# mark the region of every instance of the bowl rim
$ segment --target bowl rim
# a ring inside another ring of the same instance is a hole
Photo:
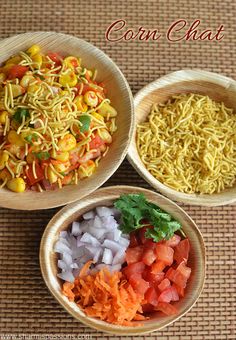
[[[64,207],[57,212],[48,223],[41,238],[39,254],[39,258],[41,273],[45,283],[50,293],[69,314],[73,317],[86,325],[103,332],[119,335],[135,335],[146,334],[163,328],[171,324],[179,319],[187,313],[195,304],[199,298],[203,290],[206,276],[206,250],[203,237],[200,230],[190,216],[180,207],[174,202],[162,195],[151,190],[133,186],[117,185],[115,186],[103,187],[95,191],[90,195],[85,197],[86,201],[85,205],[81,200],[72,203]],[[73,308],[67,298],[64,300],[62,294],[57,291],[50,280],[50,274],[55,278],[50,263],[50,249],[49,244],[53,241],[49,238],[55,238],[59,227],[68,217],[94,203],[101,204],[105,199],[114,200],[123,192],[127,193],[136,192],[143,193],[151,196],[150,200],[159,200],[163,203],[170,204],[170,209],[176,209],[181,216],[187,219],[191,227],[190,227],[196,234],[197,243],[199,244],[201,255],[201,266],[202,271],[199,276],[199,283],[195,293],[195,300],[191,303],[176,317],[160,326],[154,321],[153,323],[138,327],[126,326],[120,326],[108,323],[94,318],[88,317],[82,312],[83,315],[78,314]],[[106,198],[104,197],[100,198],[105,192]]]
[[[85,40],[74,35],[51,31],[36,31],[34,32],[26,32],[10,36],[6,38],[0,39],[0,46],[3,48],[15,40],[22,37],[35,39],[42,40],[52,36],[64,38],[67,43],[75,41],[79,47],[81,42],[85,47],[89,47],[99,56],[105,60],[107,60],[113,69],[112,73],[115,71],[125,88],[127,99],[126,99],[130,106],[130,123],[129,130],[125,144],[125,148],[121,151],[119,157],[117,157],[115,164],[109,168],[109,173],[100,181],[98,185],[89,186],[89,182],[88,184],[89,190],[85,194],[81,195],[77,189],[78,197],[72,198],[65,192],[62,199],[58,199],[56,203],[51,203],[50,190],[48,193],[47,197],[49,197],[47,202],[41,202],[39,207],[37,204],[27,204],[25,201],[23,204],[22,200],[24,193],[13,193],[9,191],[12,196],[18,195],[19,200],[12,205],[11,198],[2,200],[1,199],[0,206],[4,208],[22,210],[37,210],[48,209],[62,206],[71,203],[88,195],[103,185],[116,171],[126,157],[131,140],[134,130],[134,104],[132,91],[125,76],[119,67],[110,56],[109,56],[102,50],[93,44]],[[74,185],[76,190],[79,186]],[[57,189],[56,192],[57,192],[62,189]],[[7,191],[3,193],[7,195]]]
[[[211,195],[203,194],[190,194],[179,192],[174,189],[169,187],[158,180],[148,171],[141,160],[137,151],[135,139],[136,133],[136,108],[144,98],[148,96],[152,92],[158,89],[164,88],[166,86],[181,82],[196,81],[210,82],[223,87],[228,90],[233,89],[236,93],[236,80],[217,73],[195,68],[192,69],[186,68],[169,73],[149,83],[140,89],[134,96],[135,125],[130,145],[128,149],[127,158],[129,162],[144,180],[148,183],[155,189],[170,198],[176,201],[194,205],[198,205],[210,207],[215,206],[221,206],[236,203],[236,193],[234,198],[230,196],[222,200],[221,194],[231,189],[226,189],[218,194],[216,193]],[[135,159],[133,158],[135,153]]]

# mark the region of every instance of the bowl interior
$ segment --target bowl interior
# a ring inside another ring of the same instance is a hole
[[[174,72],[148,85],[138,92],[135,97],[135,126],[140,123],[146,121],[147,117],[151,110],[153,103],[164,103],[174,95],[185,93],[196,93],[209,96],[212,99],[218,102],[224,102],[226,106],[234,109],[236,113],[236,82],[229,78],[211,72],[187,70]],[[159,191],[173,199],[187,203],[211,206],[217,205],[228,204],[232,203],[236,201],[236,181],[233,187],[225,189],[223,192],[210,195],[188,194],[182,193],[170,188],[163,184],[150,174],[144,165],[139,156],[136,146],[136,136],[134,132],[128,153],[128,158],[130,162],[144,179],[151,185]]]
[[[48,32],[33,32],[19,35],[0,41],[0,64],[12,55],[22,50],[25,50],[33,44],[39,44],[44,52],[52,51],[57,52],[64,56],[69,55],[74,55],[82,58],[82,63],[85,67],[93,69],[96,68],[98,72],[97,79],[103,82],[108,91],[107,96],[118,112],[116,123],[118,128],[113,137],[113,141],[107,155],[101,161],[95,174],[88,178],[81,181],[78,186],[74,185],[66,186],[61,189],[39,193],[30,191],[20,194],[16,194],[6,189],[0,189],[0,205],[5,207],[25,210],[44,209],[63,205],[81,198],[102,185],[115,171],[125,157],[132,133],[133,125],[133,98],[128,84],[120,70],[110,58],[97,48],[85,41],[72,36],[58,33]]]
[[[97,329],[116,334],[138,334],[145,333],[162,328],[176,320],[187,312],[197,300],[203,287],[205,275],[205,250],[202,237],[197,227],[190,217],[180,208],[168,199],[158,194],[148,190],[135,187],[119,186],[113,187],[103,188],[93,193],[80,202],[76,202],[64,208],[55,215],[46,228],[41,242],[40,251],[40,260],[41,270],[45,281],[50,291],[64,308],[74,317],[88,325]],[[60,231],[68,229],[73,221],[79,219],[82,214],[100,205],[112,205],[114,200],[119,197],[121,193],[136,193],[143,192],[147,199],[157,204],[163,209],[169,212],[182,223],[184,231],[190,240],[191,248],[189,261],[189,265],[192,269],[192,273],[186,291],[186,296],[176,304],[179,311],[177,315],[167,317],[158,312],[152,314],[149,320],[142,322],[144,326],[138,327],[127,327],[112,325],[94,318],[87,317],[75,303],[69,301],[61,292],[62,281],[55,275],[58,273],[57,262],[58,256],[53,250],[55,243],[58,239]]]

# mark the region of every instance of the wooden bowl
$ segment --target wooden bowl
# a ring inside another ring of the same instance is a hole
[[[200,70],[183,70],[171,73],[149,84],[139,91],[134,97],[135,113],[135,126],[145,121],[151,109],[153,103],[165,103],[171,96],[183,93],[196,93],[206,95],[218,102],[224,102],[226,106],[233,108],[236,112],[236,81],[218,74]],[[234,186],[219,193],[215,193],[210,195],[204,194],[188,194],[179,192],[169,187],[158,180],[148,171],[141,160],[136,147],[136,133],[134,132],[128,152],[128,160],[142,177],[154,188],[165,195],[174,200],[191,204],[207,206],[216,206],[230,204],[236,202],[236,181]]]
[[[94,192],[82,200],[73,203],[60,210],[50,221],[45,230],[41,241],[40,250],[40,264],[43,277],[48,288],[52,294],[65,309],[69,313],[75,318],[85,324],[98,330],[119,335],[130,335],[147,333],[155,330],[159,330],[175,321],[185,314],[195,303],[200,295],[203,288],[205,276],[205,251],[204,242],[201,234],[193,220],[177,205],[161,195],[148,190],[136,187],[126,186],[114,186],[100,189]],[[86,316],[80,308],[74,302],[70,302],[61,292],[62,280],[57,277],[58,270],[57,265],[58,256],[53,249],[61,231],[68,229],[72,222],[76,220],[84,213],[100,205],[112,205],[113,201],[119,197],[122,193],[144,193],[148,200],[155,203],[163,209],[172,214],[172,216],[181,222],[185,233],[190,241],[191,247],[189,261],[189,265],[192,269],[192,273],[187,286],[185,297],[179,301],[176,305],[179,311],[177,315],[171,316],[165,316],[158,312],[152,314],[151,319],[143,322],[143,326],[133,327],[118,326],[93,318]]]
[[[70,185],[57,190],[38,193],[32,191],[28,191],[20,194],[12,192],[5,188],[0,190],[0,206],[9,208],[27,210],[45,209],[60,206],[82,198],[101,186],[117,169],[125,157],[130,142],[134,124],[133,97],[128,84],[124,76],[114,62],[105,54],[100,50],[91,44],[81,39],[71,36],[59,33],[49,32],[33,32],[19,35],[0,41],[0,64],[12,55],[15,54],[21,50],[25,50],[33,44],[39,44],[42,48],[43,52],[50,51],[57,52],[63,55],[75,55],[82,58],[82,63],[88,68],[96,68],[98,71],[98,80],[104,83],[108,91],[107,95],[118,112],[117,121],[117,130],[113,136],[113,140],[108,153],[101,161],[95,174],[88,178],[83,180],[77,185]]]

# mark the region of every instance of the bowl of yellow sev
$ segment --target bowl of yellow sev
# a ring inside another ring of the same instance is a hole
[[[130,162],[137,171],[153,188],[174,200],[186,203],[207,206],[216,206],[230,204],[236,202],[236,100],[236,81],[222,75],[202,70],[181,70],[169,74],[149,84],[139,91],[134,97],[135,113],[135,129],[128,153],[128,158]]]
[[[29,210],[50,208],[60,206],[82,198],[101,186],[115,171],[126,156],[133,129],[133,100],[131,91],[125,78],[114,62],[100,50],[84,40],[64,34],[51,32],[35,32],[22,34],[0,41],[0,206],[9,208]]]

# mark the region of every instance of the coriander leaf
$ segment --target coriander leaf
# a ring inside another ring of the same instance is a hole
[[[25,137],[24,139],[31,145],[33,145],[33,141],[37,141],[38,139],[38,135],[34,133],[32,134],[31,134]]]
[[[80,123],[82,123],[81,127],[80,125],[80,130],[82,133],[88,131],[89,129],[90,124],[91,120],[90,116],[86,115],[81,115],[79,118]]]
[[[30,117],[29,110],[24,108],[18,108],[14,114],[13,117],[14,121],[15,119],[18,123],[22,123],[23,117],[28,118],[26,117]]]
[[[148,228],[145,234],[146,238],[152,238],[156,242],[164,239],[168,239],[172,237],[175,231],[181,228],[181,224],[176,220],[168,213],[164,211],[156,205],[154,203],[148,202],[143,194],[126,194],[121,195],[119,199],[115,201],[114,205],[121,213],[121,224],[120,228],[122,232],[129,233],[133,231],[148,225],[154,228]]]
[[[47,152],[43,152],[35,153],[33,154],[40,160],[46,160],[50,158],[50,156],[49,152],[45,151]]]

